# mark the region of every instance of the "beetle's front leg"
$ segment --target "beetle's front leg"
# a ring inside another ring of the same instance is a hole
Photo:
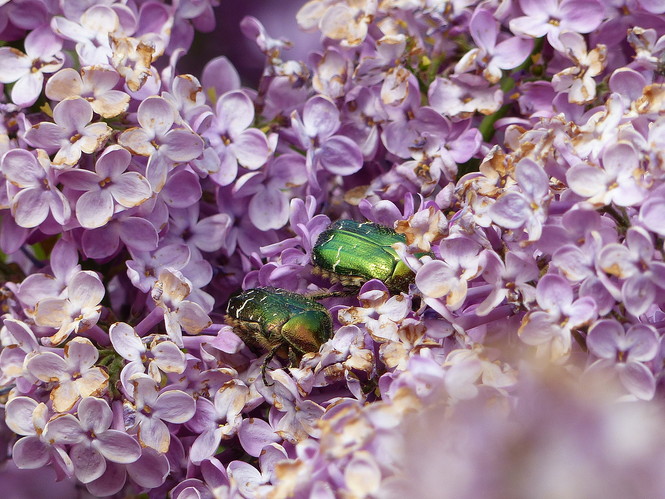
[[[268,383],[266,377],[266,372],[268,365],[272,360],[275,356],[277,352],[283,345],[278,344],[271,349],[265,359],[263,363],[261,368],[262,380],[266,386],[273,386],[275,383]],[[289,355],[291,350],[289,349]]]
[[[289,360],[289,367],[295,367],[299,366],[300,362],[300,357],[297,351],[291,346],[289,346],[288,356]]]

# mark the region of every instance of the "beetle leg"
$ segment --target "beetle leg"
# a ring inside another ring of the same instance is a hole
[[[261,369],[263,383],[267,386],[273,386],[275,383],[268,383],[265,375],[269,364],[275,356],[277,352],[282,346],[280,343],[272,348],[266,357],[263,363]]]
[[[289,358],[289,367],[292,367],[299,366],[299,361],[300,363],[298,352],[291,346],[289,346],[288,356]]]

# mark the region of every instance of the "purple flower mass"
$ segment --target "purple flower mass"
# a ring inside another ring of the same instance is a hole
[[[665,498],[665,76],[665,5],[659,0],[312,0],[224,2],[217,0],[0,0],[0,480],[3,497],[231,499],[380,498]],[[399,261],[389,279],[376,272],[341,280],[313,261],[322,232],[342,219],[383,224],[403,237],[389,248],[376,234],[342,243],[331,271],[343,260]],[[270,286],[307,296],[329,310],[331,323],[304,320],[299,329],[276,323],[264,301],[247,301],[226,315],[230,297],[253,288]],[[282,348],[262,351],[253,335],[264,335],[284,341]],[[272,329],[257,333],[261,319]]]

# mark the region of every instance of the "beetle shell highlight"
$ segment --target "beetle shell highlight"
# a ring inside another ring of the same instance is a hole
[[[391,246],[396,243],[406,243],[405,236],[388,227],[370,222],[361,223],[351,220],[339,220],[320,234],[312,251],[312,259],[314,266],[314,272],[333,282],[339,282],[346,286],[359,286],[370,279],[379,279],[393,292],[407,291],[409,285],[414,279],[415,275],[400,258]]]
[[[297,359],[307,352],[317,352],[322,344],[332,336],[332,321],[329,311],[321,304],[305,296],[278,288],[268,287],[262,287],[247,290],[229,299],[227,307],[227,322],[250,349],[256,352],[264,350],[270,352],[268,360],[275,354],[282,358]]]

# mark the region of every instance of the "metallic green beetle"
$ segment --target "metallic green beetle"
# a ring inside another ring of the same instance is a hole
[[[321,345],[332,336],[332,321],[329,311],[322,305],[303,295],[272,287],[261,287],[247,290],[229,299],[227,307],[227,322],[250,349],[258,353],[265,351],[269,352],[262,366],[262,376],[266,386],[265,371],[268,364],[275,355],[296,364],[305,353],[318,351]]]
[[[414,279],[414,274],[400,258],[392,247],[396,242],[406,243],[405,236],[396,232],[391,228],[370,222],[361,223],[351,220],[339,220],[320,234],[312,251],[312,259],[314,266],[314,272],[334,282],[339,282],[345,286],[358,286],[371,279],[378,279],[385,283],[389,290],[393,292],[407,291],[409,285]]]

